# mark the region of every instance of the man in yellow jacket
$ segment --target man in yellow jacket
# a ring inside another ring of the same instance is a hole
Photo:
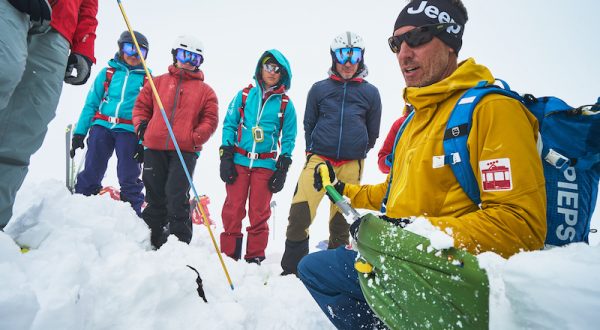
[[[390,48],[395,53],[407,86],[404,91],[405,102],[413,108],[414,114],[395,147],[391,176],[386,182],[374,185],[352,185],[337,181],[334,188],[350,198],[354,207],[379,210],[389,186],[385,217],[400,220],[413,216],[422,216],[454,238],[454,248],[476,254],[491,251],[507,258],[516,253],[542,248],[546,234],[545,212],[546,208],[545,187],[542,166],[537,150],[538,123],[519,101],[496,94],[487,95],[476,105],[467,144],[470,154],[470,162],[481,191],[481,205],[475,205],[463,190],[449,166],[439,159],[444,156],[443,143],[447,121],[459,98],[469,89],[481,81],[494,82],[494,77],[490,71],[470,58],[459,63],[457,58],[468,13],[460,0],[442,0],[424,1],[412,0],[400,13],[394,27],[394,34],[389,40]],[[304,257],[298,268],[299,276],[330,320],[339,328],[369,328],[380,325],[382,319],[389,328],[414,328],[433,323],[433,328],[453,328],[456,324],[439,323],[440,315],[433,314],[419,318],[407,312],[422,297],[410,296],[395,300],[391,298],[387,303],[396,302],[395,313],[374,305],[371,293],[363,295],[354,266],[356,252],[341,248],[336,250],[318,252]],[[485,276],[475,285],[463,285],[471,288],[471,303],[482,308],[480,313],[468,316],[460,315],[461,307],[455,305],[453,311],[443,310],[446,315],[457,314],[454,320],[464,325],[487,324],[487,280]],[[508,183],[501,187],[486,188],[481,179],[491,164],[503,165]],[[432,289],[439,281],[417,277],[409,284],[415,287],[416,294]],[[400,257],[399,266],[405,273],[398,272],[400,279],[414,275],[417,261]],[[369,233],[365,228],[360,228],[358,245],[370,235],[387,236],[386,232]],[[432,290],[442,298],[438,306],[457,297],[444,296],[444,287]],[[396,255],[407,255],[405,240],[398,240]],[[436,280],[452,272],[444,274],[438,273]],[[423,298],[422,303],[436,304]],[[386,292],[387,297],[392,296],[397,292]]]

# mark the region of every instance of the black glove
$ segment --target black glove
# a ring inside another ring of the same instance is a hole
[[[320,163],[315,167],[314,176],[314,181],[313,185],[316,190],[319,191],[324,188],[323,185],[322,180],[319,169],[322,164],[328,165],[327,166],[331,183],[333,184],[333,186],[340,195],[342,195],[345,187],[345,183],[336,179],[335,173],[333,167],[329,161],[325,161],[324,163]],[[326,194],[332,203],[336,203],[329,194]]]
[[[391,218],[384,215],[379,216],[381,219],[391,223],[394,225],[404,228],[409,224],[413,221],[412,220],[408,218]],[[364,217],[362,217],[350,224],[349,232],[352,237],[356,242],[358,239],[358,233],[360,225],[364,219]]]
[[[136,147],[133,157],[138,163],[143,163],[144,161],[144,148],[143,144],[139,143]]]
[[[402,228],[404,228],[409,224],[413,222],[413,220],[409,218],[391,218],[385,215],[381,215],[380,218],[384,220]]]
[[[238,176],[233,159],[234,153],[234,146],[220,146],[220,176],[223,182],[229,184],[233,184]]]
[[[271,177],[269,181],[269,185],[268,186],[271,192],[276,193],[282,190],[286,179],[288,169],[292,162],[291,158],[286,155],[281,155],[278,159],[276,165],[276,170]]]
[[[138,141],[143,141],[144,139],[145,131],[147,127],[148,123],[148,121],[144,120],[145,121],[141,121],[137,128],[136,134],[137,134]]]
[[[74,134],[72,138],[71,148],[70,153],[71,158],[74,158],[77,147],[78,148],[84,149],[85,145],[84,144],[85,135],[75,134]]]
[[[92,61],[85,56],[76,53],[72,53],[69,55],[64,81],[67,83],[73,85],[81,85],[85,84],[89,77],[91,72]],[[72,75],[73,69],[76,69],[78,75],[74,76]]]
[[[349,232],[352,238],[356,241],[357,241],[358,237],[358,233],[359,227],[363,219],[363,217],[362,217],[357,220],[356,220],[351,224],[349,228]]]
[[[50,22],[51,18],[52,9],[50,5],[47,0],[8,0],[16,9],[20,11],[29,15],[31,21],[39,21],[43,26],[45,20],[48,24]]]
[[[343,195],[343,191],[345,187],[345,183],[336,179],[336,176],[333,167],[329,161],[325,161],[324,163],[320,163],[315,166],[314,177],[314,181],[313,186],[317,191],[321,191],[323,188],[323,184],[319,169],[322,164],[326,165],[328,169],[329,175],[330,180],[336,190],[341,195]]]

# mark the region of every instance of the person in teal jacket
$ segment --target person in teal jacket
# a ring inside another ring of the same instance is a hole
[[[89,93],[75,129],[72,141],[71,157],[74,157],[77,148],[83,149],[85,136],[89,134],[87,141],[88,149],[85,159],[85,168],[77,177],[75,192],[89,196],[98,194],[102,188],[101,182],[105,174],[108,162],[114,151],[118,157],[117,174],[120,186],[120,199],[129,202],[137,215],[141,216],[141,208],[144,201],[143,184],[140,178],[143,152],[139,152],[139,148],[143,148],[136,135],[132,121],[132,110],[136,99],[145,82],[145,72],[141,64],[141,60],[129,32],[124,30],[118,41],[119,50],[108,63],[108,67],[102,69],[97,76]],[[136,38],[140,46],[142,57],[146,58],[149,47],[147,38],[142,34],[135,31]]]
[[[237,93],[229,105],[223,124],[222,145],[220,149],[220,177],[226,184],[227,194],[222,211],[222,217],[224,232],[220,234],[221,251],[235,260],[241,259],[243,234],[241,233],[242,221],[246,214],[246,204],[248,200],[248,214],[250,226],[246,228],[248,235],[244,259],[248,262],[260,264],[265,258],[265,250],[267,245],[269,230],[267,222],[271,214],[270,205],[272,194],[281,191],[284,185],[288,169],[292,162],[291,157],[294,148],[297,131],[296,112],[292,102],[285,93],[290,89],[292,73],[288,60],[277,50],[273,49],[264,52],[259,59],[255,71],[255,86],[251,85]]]

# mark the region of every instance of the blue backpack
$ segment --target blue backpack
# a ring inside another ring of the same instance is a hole
[[[573,242],[588,242],[591,219],[597,199],[600,170],[600,97],[597,104],[573,108],[557,97],[536,98],[528,94],[522,96],[515,92],[502,80],[498,80],[504,87],[489,84],[485,81],[466,91],[458,101],[450,116],[446,127],[443,144],[444,150],[444,164],[450,165],[455,176],[468,197],[477,205],[481,204],[479,187],[473,170],[469,162],[469,152],[467,148],[467,139],[471,127],[474,108],[481,98],[491,93],[501,94],[519,100],[539,120],[540,132],[543,146],[541,155],[546,183],[547,205],[547,235],[545,243],[549,245],[560,246]],[[404,128],[411,119],[413,112],[407,118],[399,130],[395,140],[394,151]],[[385,213],[386,193],[381,211]]]

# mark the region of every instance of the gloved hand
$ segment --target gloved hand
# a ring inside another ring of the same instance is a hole
[[[85,145],[84,144],[85,135],[75,134],[74,134],[72,138],[70,154],[71,158],[74,158],[77,147],[78,148],[84,149]]]
[[[89,77],[91,72],[92,61],[85,56],[75,53],[71,53],[69,56],[64,80],[66,83],[74,85],[81,85],[85,84]],[[74,76],[72,75],[73,69],[76,69],[78,75]]]
[[[282,190],[286,179],[288,169],[292,162],[291,158],[286,155],[280,155],[277,161],[276,166],[276,170],[271,177],[269,181],[269,185],[268,186],[271,192],[276,193]]]
[[[345,183],[341,181],[337,180],[333,167],[329,161],[325,161],[324,163],[320,163],[315,166],[314,177],[314,181],[313,185],[316,190],[319,191],[324,188],[321,176],[319,170],[320,166],[323,164],[327,165],[330,180],[337,192],[342,196],[345,187]]]
[[[363,217],[360,218],[352,223],[349,228],[349,232],[352,238],[356,241],[358,238],[358,233],[359,227],[363,219]]]
[[[30,16],[30,21],[38,22],[42,25],[49,24],[51,17],[52,9],[50,5],[47,0],[8,0],[16,9]]]
[[[144,161],[144,148],[143,144],[139,143],[136,147],[133,157],[138,163],[143,163]]]
[[[147,127],[148,123],[148,121],[144,120],[145,121],[141,121],[137,128],[136,133],[137,137],[139,141],[143,141],[144,139],[145,131]]]
[[[413,222],[413,219],[409,218],[391,218],[385,215],[381,215],[380,218],[384,220],[402,228],[404,228],[409,224]]]
[[[380,217],[381,219],[391,223],[402,228],[404,228],[413,221],[409,218],[392,218],[388,217],[385,215],[381,215]],[[364,216],[355,221],[350,225],[349,232],[352,237],[355,241],[358,240],[358,233],[360,225],[365,218]]]
[[[233,184],[238,176],[233,159],[234,153],[234,146],[220,146],[220,176],[223,182],[227,184]]]

